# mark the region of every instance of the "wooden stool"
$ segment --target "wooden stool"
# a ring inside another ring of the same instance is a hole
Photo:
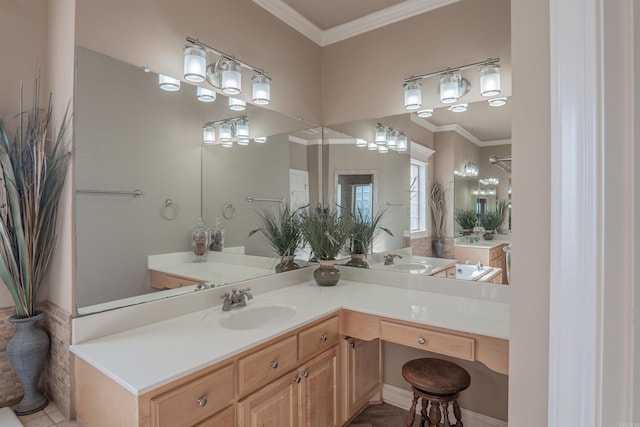
[[[405,423],[407,427],[413,427],[415,420],[415,413],[418,399],[422,398],[421,422],[420,427],[439,427],[441,422],[443,427],[451,427],[448,408],[450,402],[452,402],[453,412],[456,420],[455,427],[463,427],[460,408],[457,401],[460,392],[469,387],[470,383],[470,375],[466,370],[454,363],[434,358],[413,359],[402,366],[402,374],[405,380],[412,386],[413,400]]]

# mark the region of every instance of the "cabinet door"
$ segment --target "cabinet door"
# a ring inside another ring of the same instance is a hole
[[[350,338],[344,340],[342,353],[343,355],[343,409],[344,421],[348,420],[359,412],[380,389],[382,383],[381,370],[380,345],[379,339],[366,341]]]
[[[259,390],[238,403],[238,425],[242,427],[265,427],[269,426],[278,427],[295,427],[299,426],[298,416],[299,400],[299,383],[293,378],[298,378],[295,370]]]
[[[231,427],[235,425],[234,418],[234,408],[235,407],[231,406],[210,418],[195,426],[196,427]]]
[[[335,427],[339,425],[338,375],[338,361],[336,347],[308,363],[300,368],[302,392],[300,413],[301,419],[301,426],[308,427]]]

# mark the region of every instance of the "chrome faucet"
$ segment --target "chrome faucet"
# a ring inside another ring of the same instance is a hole
[[[384,258],[384,265],[394,265],[394,258],[398,257],[396,258],[402,259],[402,256],[401,256],[397,254],[386,254]]]
[[[232,293],[230,294],[227,292],[221,295],[220,298],[223,299],[223,304],[222,311],[230,311],[231,309],[238,308],[246,306],[247,299],[253,299],[252,293],[248,292],[252,289],[247,288],[245,289],[232,289]]]
[[[465,264],[470,265],[475,265],[477,267],[478,271],[482,270],[484,266],[480,261],[476,263],[475,263],[472,261],[466,261]]]

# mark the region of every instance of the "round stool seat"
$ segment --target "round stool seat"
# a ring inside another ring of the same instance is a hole
[[[407,382],[416,388],[429,394],[444,396],[455,394],[469,387],[470,383],[470,375],[466,370],[454,363],[440,359],[432,358],[413,359],[402,366],[402,375]]]

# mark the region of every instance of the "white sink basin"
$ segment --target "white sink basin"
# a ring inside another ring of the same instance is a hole
[[[456,264],[456,279],[473,281],[478,279],[491,270],[491,267],[483,267],[479,269],[476,265],[470,264]]]
[[[264,306],[252,308],[242,308],[232,313],[220,321],[220,325],[226,329],[241,330],[246,330],[266,328],[275,324],[281,323],[291,319],[295,316],[296,312],[295,308],[287,306],[279,306]]]
[[[396,264],[392,266],[392,270],[406,273],[415,274],[424,274],[429,267],[430,270],[431,266],[427,264],[417,263],[406,263],[404,264]]]

